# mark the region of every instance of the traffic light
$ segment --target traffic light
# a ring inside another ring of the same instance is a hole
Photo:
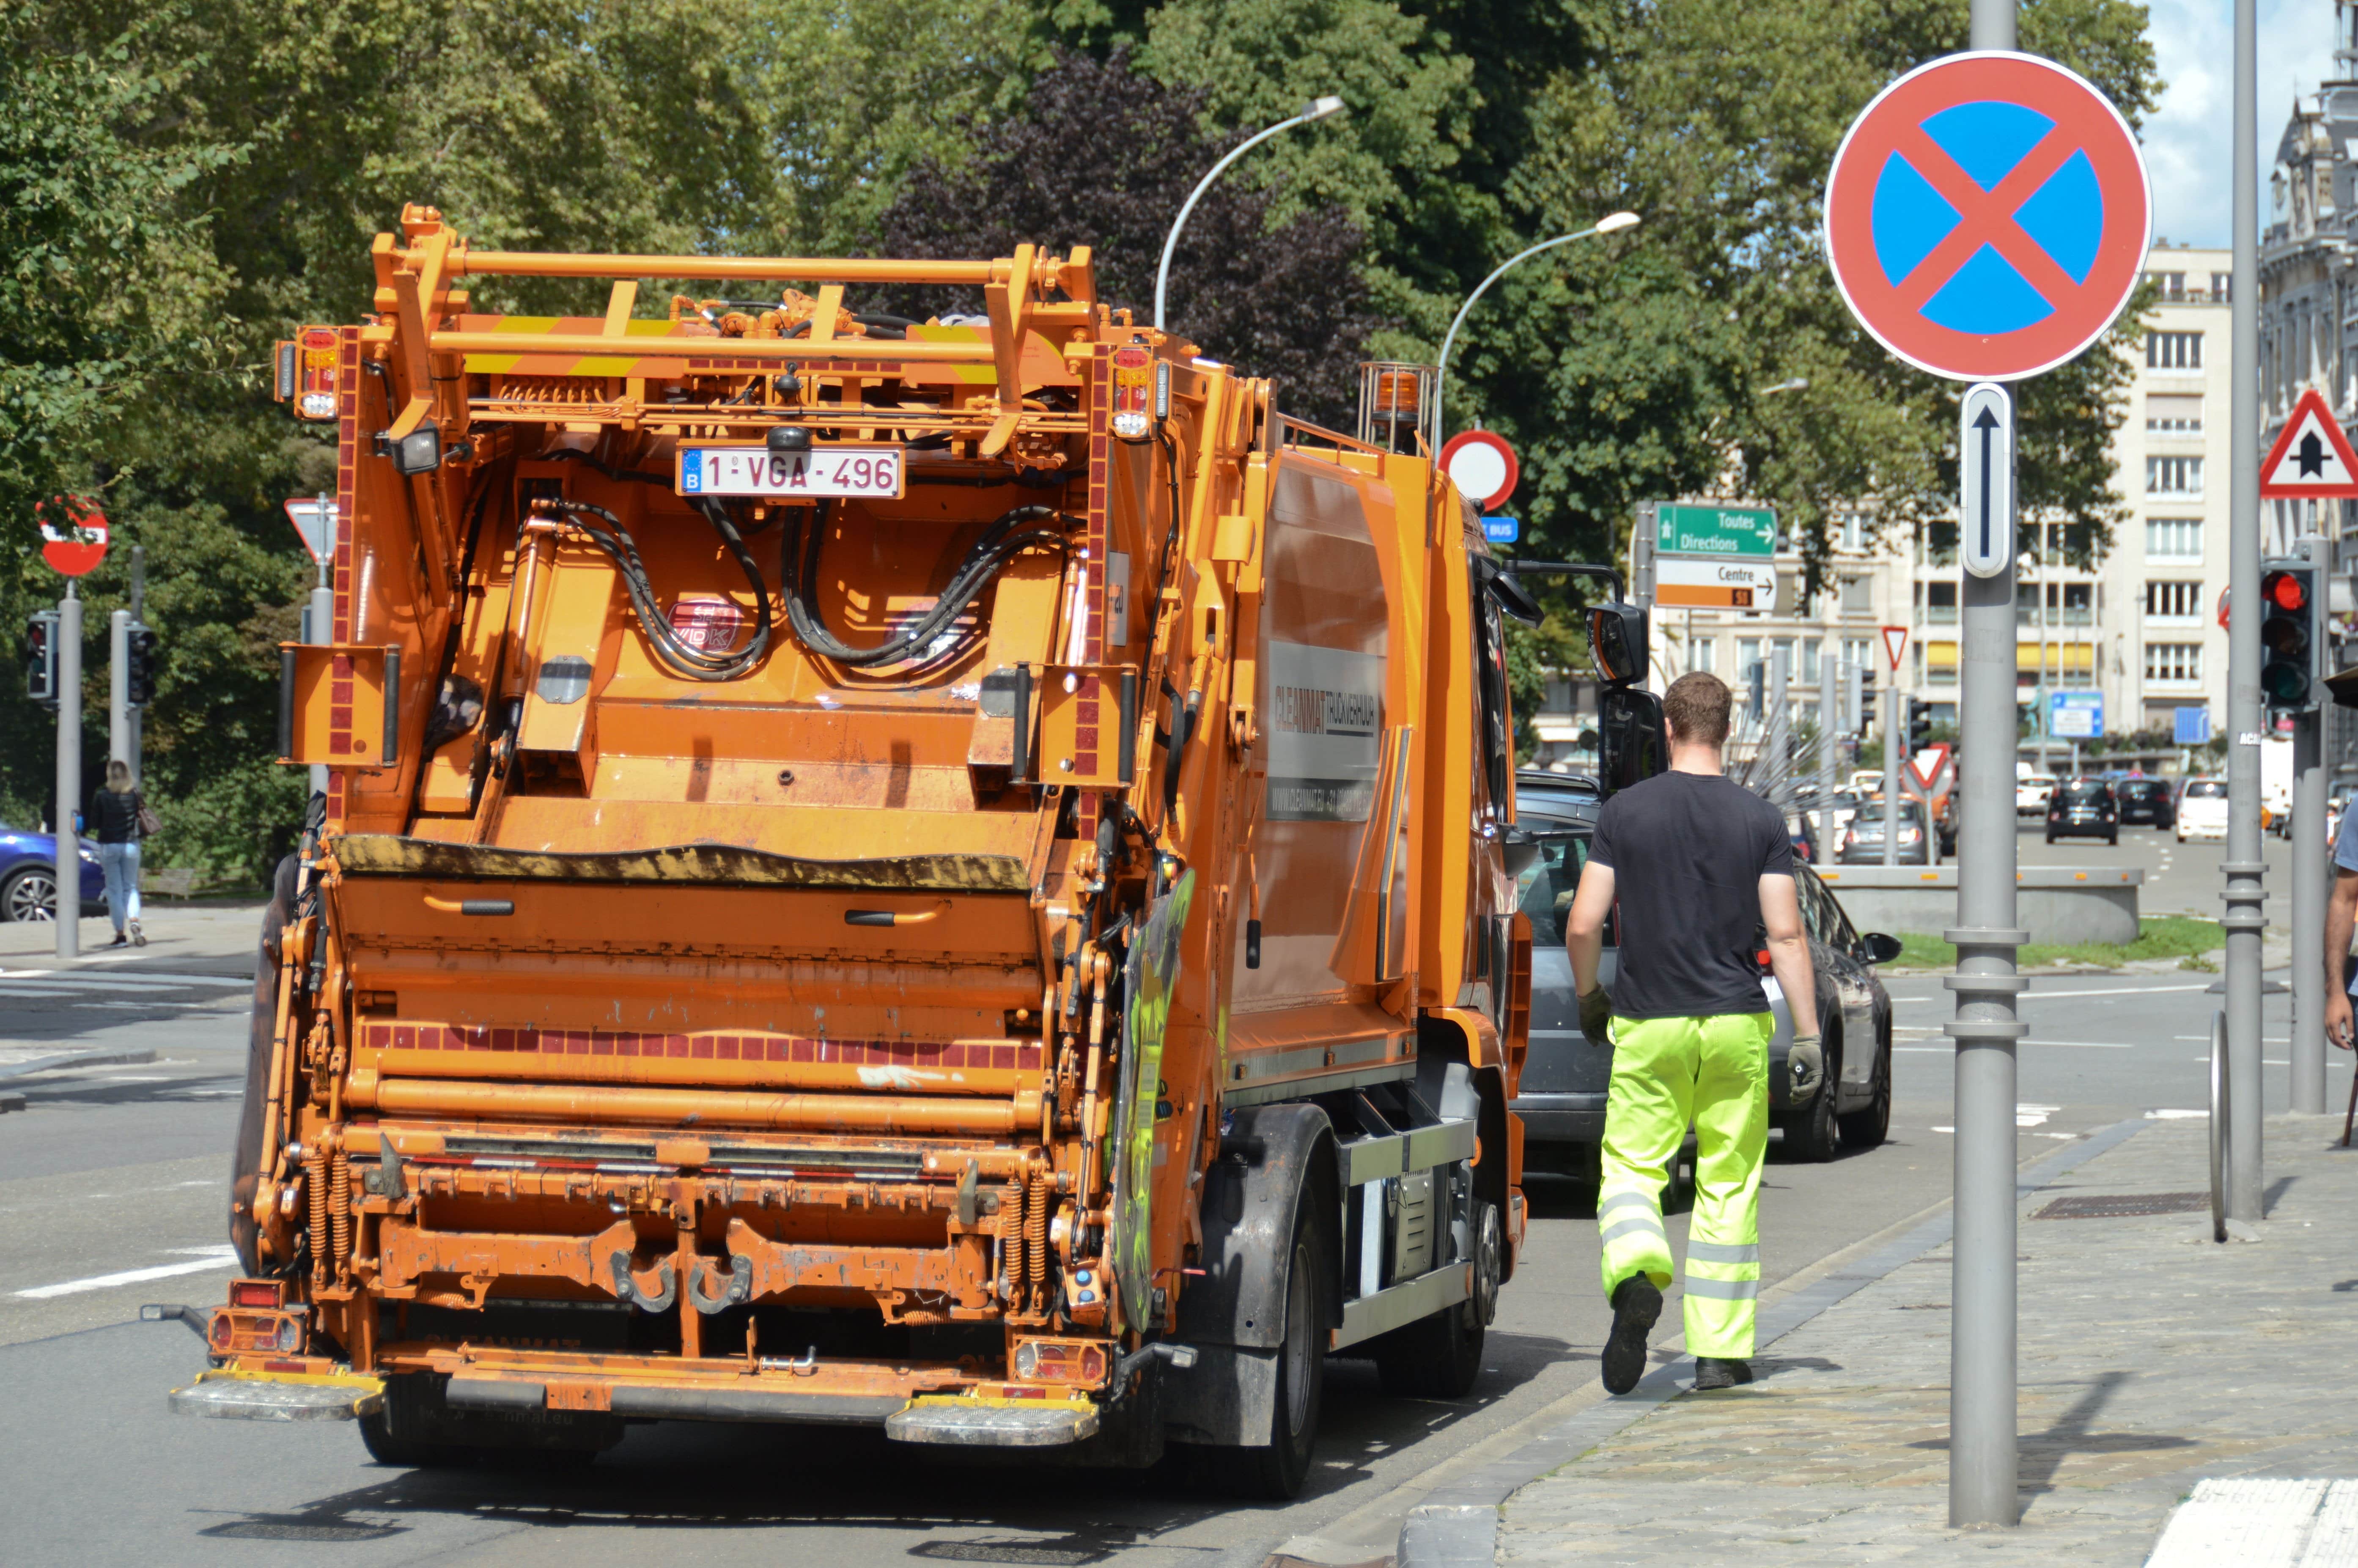
[[[28,697],[45,706],[55,706],[59,699],[59,613],[53,610],[32,613],[27,622],[24,645]]]
[[[2260,632],[2264,660],[2259,684],[2266,708],[2275,712],[2299,711],[2311,707],[2316,643],[2316,569],[2300,560],[2265,561],[2261,589],[2264,617]]]
[[[1908,700],[1907,728],[1906,731],[1908,754],[1912,756],[1930,746],[1932,725],[1931,705],[1929,701],[1910,697]]]
[[[151,699],[157,635],[154,631],[135,622],[128,629],[127,642],[126,701],[133,707],[144,706]]]

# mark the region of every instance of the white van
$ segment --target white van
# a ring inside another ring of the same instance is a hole
[[[2177,839],[2182,843],[2196,838],[2224,840],[2227,835],[2228,815],[2228,784],[2223,778],[2202,777],[2187,780],[2181,790],[2178,806],[2175,830]]]

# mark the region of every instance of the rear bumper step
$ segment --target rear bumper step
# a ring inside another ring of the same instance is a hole
[[[174,1413],[218,1418],[276,1422],[352,1420],[377,1412],[383,1402],[383,1382],[378,1378],[357,1376],[254,1375],[208,1370],[190,1386],[172,1390],[168,1400]]]
[[[617,1382],[611,1387],[609,1410],[615,1416],[686,1421],[852,1424],[871,1426],[885,1422],[908,1401],[897,1395],[814,1394],[785,1390],[689,1388]],[[538,1411],[548,1408],[546,1385],[541,1382],[453,1377],[444,1395],[449,1406],[460,1409]]]
[[[887,1438],[905,1443],[989,1447],[1050,1447],[1077,1444],[1096,1434],[1100,1422],[1094,1404],[1032,1401],[989,1403],[961,1399],[916,1400],[884,1422]]]

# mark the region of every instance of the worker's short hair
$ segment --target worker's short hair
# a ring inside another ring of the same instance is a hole
[[[1729,736],[1732,696],[1729,687],[1712,674],[1697,671],[1682,676],[1671,683],[1662,698],[1665,715],[1671,736],[1682,742],[1723,745]]]

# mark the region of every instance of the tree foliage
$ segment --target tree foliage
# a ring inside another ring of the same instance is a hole
[[[1954,486],[1952,391],[1892,362],[1853,328],[1827,278],[1816,232],[1825,169],[1843,128],[1884,81],[1964,41],[1956,0],[14,0],[0,28],[0,497],[12,558],[0,568],[0,627],[59,591],[33,550],[32,508],[61,492],[99,497],[118,546],[86,585],[88,756],[103,757],[105,613],[124,602],[129,546],[146,546],[147,616],[165,643],[160,689],[146,717],[147,780],[168,823],[155,858],[257,879],[292,833],[303,780],[268,762],[276,655],[312,577],[280,506],[331,481],[330,448],[267,400],[269,345],[308,321],[350,321],[373,308],[369,244],[409,200],[432,203],[480,246],[597,251],[999,254],[1019,238],[1093,245],[1107,297],[1144,310],[1169,218],[1218,154],[1318,94],[1339,92],[1350,113],[1257,146],[1205,199],[1174,270],[1174,323],[1211,352],[1281,380],[1291,409],[1339,419],[1363,351],[1430,359],[1467,290],[1516,249],[1628,207],[1645,217],[1637,231],[1563,247],[1513,272],[1472,311],[1450,367],[1449,407],[1508,433],[1525,458],[1519,507],[1532,553],[1601,559],[1617,553],[1637,500],[1724,488],[1777,503],[1818,568],[1834,514],[1864,503],[1900,532],[1940,516]],[[2101,550],[2118,510],[2106,441],[2121,415],[2125,367],[2101,349],[2022,389],[2025,511],[2061,519],[2066,553]],[[2158,92],[2141,7],[2125,0],[2024,0],[2023,46],[2080,69],[2137,120]],[[38,816],[49,788],[49,716],[0,691],[0,812]],[[480,308],[599,310],[595,285],[483,279]],[[1566,591],[1540,582],[1558,614],[1519,656],[1523,685],[1576,644]]]
[[[1228,147],[1201,131],[1203,93],[1168,86],[1131,70],[1125,49],[1100,61],[1085,55],[1064,55],[1033,80],[1021,114],[971,125],[967,159],[956,168],[929,157],[913,168],[878,224],[881,246],[887,254],[930,257],[1003,255],[1021,243],[1091,246],[1100,298],[1151,321],[1156,272],[1170,223],[1200,176]],[[1274,378],[1288,410],[1330,425],[1347,417],[1356,395],[1356,364],[1375,325],[1366,281],[1353,265],[1363,243],[1359,227],[1336,209],[1313,209],[1273,222],[1271,192],[1228,182],[1213,185],[1191,214],[1174,258],[1167,319],[1210,354]],[[912,312],[979,309],[979,297],[898,300]]]

